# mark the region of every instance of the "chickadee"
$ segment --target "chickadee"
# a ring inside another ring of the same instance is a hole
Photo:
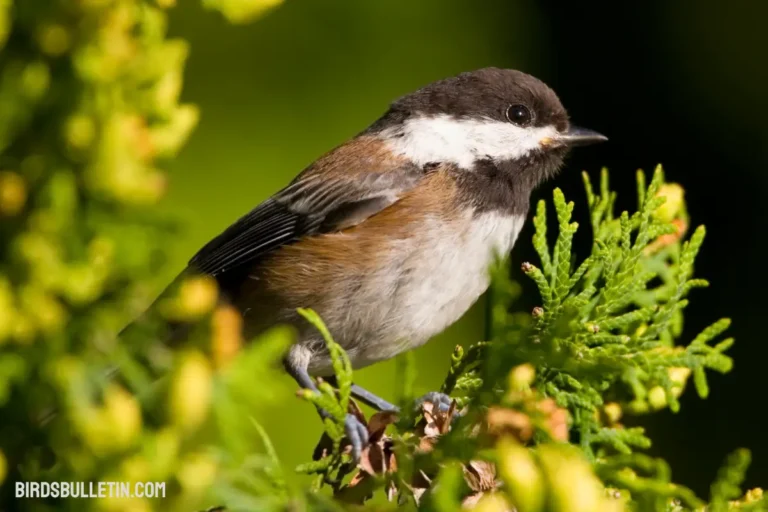
[[[601,134],[571,125],[566,112],[555,93],[537,78],[515,70],[485,68],[435,82],[394,102],[382,117],[355,137],[316,160],[283,189],[252,210],[202,248],[189,262],[189,271],[215,276],[227,301],[241,313],[247,340],[275,324],[292,324],[299,336],[284,357],[285,368],[302,388],[316,389],[312,376],[333,376],[331,361],[320,334],[297,314],[297,307],[313,308],[323,319],[337,342],[346,350],[354,368],[365,367],[421,345],[459,319],[489,286],[488,269],[496,254],[509,253],[525,221],[532,189],[558,171],[569,148],[608,140]],[[350,414],[345,427],[356,457],[367,440],[366,427]],[[393,405],[355,385],[353,396],[378,409],[394,409]],[[445,404],[448,398],[432,392],[429,398]]]

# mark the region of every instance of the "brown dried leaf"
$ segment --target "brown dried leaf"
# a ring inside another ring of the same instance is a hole
[[[371,476],[361,472],[357,473],[349,484],[341,488],[334,496],[338,501],[351,504],[362,504],[367,500],[373,497],[373,492],[376,486],[376,480]]]
[[[440,429],[436,422],[432,421],[427,423],[424,428],[424,435],[431,438],[436,438],[441,434]]]
[[[367,424],[369,435],[369,442],[377,442],[383,437],[386,429],[390,424],[394,424],[398,419],[397,413],[393,411],[380,411],[371,416],[371,417]]]
[[[370,478],[370,475],[362,471],[358,471],[353,477],[348,484],[348,487],[354,487],[359,485],[367,479]]]
[[[569,436],[568,427],[568,423],[569,417],[567,409],[558,407],[555,401],[551,397],[538,402],[535,407],[547,416],[547,428],[554,439],[561,441],[567,441]]]
[[[434,404],[430,402],[425,402],[422,404],[423,424],[423,431],[426,436],[433,437],[437,437],[450,431],[453,419],[456,413],[457,404],[454,399],[447,411],[442,411]]]
[[[569,417],[568,410],[559,408],[551,414],[548,423],[550,432],[553,438],[559,441],[568,441],[569,437],[569,427],[568,423]]]
[[[479,461],[471,461],[467,464],[463,465],[464,478],[468,486],[475,492],[481,492],[490,490],[496,488],[497,484],[496,479],[496,469],[494,464],[490,462],[478,460]]]
[[[557,405],[554,399],[550,398],[546,398],[537,402],[536,407],[539,411],[545,414],[549,414],[553,413],[557,409]]]
[[[420,503],[420,500],[424,493],[431,487],[432,481],[423,470],[419,470],[413,477],[412,485],[404,484],[411,492],[417,505]]]
[[[383,459],[383,455],[381,447],[376,444],[369,445],[363,448],[358,466],[360,470],[371,475],[375,475],[378,473],[382,472],[380,467]]]
[[[348,413],[353,415],[363,424],[368,424],[364,414],[362,410],[355,400],[350,399],[348,405]]]
[[[363,449],[358,467],[363,471],[371,475],[390,473],[395,471],[397,467],[396,457],[393,448],[393,443],[391,438],[384,435],[387,426],[397,421],[397,414],[391,411],[382,411],[374,414],[369,421],[367,425],[369,432],[368,444]]]
[[[486,420],[490,434],[496,436],[504,434],[511,434],[521,441],[526,443],[533,435],[533,424],[529,416],[522,412],[502,407],[491,407],[487,413]]]
[[[452,400],[449,409],[445,415],[443,419],[443,433],[447,433],[451,428],[453,420],[457,412],[457,404],[456,400]]]
[[[398,465],[396,455],[394,449],[394,445],[390,445],[386,453],[388,453],[388,472],[395,473],[398,469]]]
[[[462,509],[471,509],[475,507],[484,495],[484,493],[473,493],[465,498],[462,502]]]
[[[424,436],[419,439],[419,444],[416,450],[421,453],[427,453],[433,450],[435,445],[437,441],[437,436]]]

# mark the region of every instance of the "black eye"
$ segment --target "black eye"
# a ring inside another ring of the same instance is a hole
[[[532,117],[530,110],[526,106],[519,104],[509,106],[506,112],[506,116],[509,121],[519,126],[524,126],[528,125],[531,121]]]

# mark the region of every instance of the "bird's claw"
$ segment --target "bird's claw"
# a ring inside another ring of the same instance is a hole
[[[368,437],[369,437],[367,428],[354,414],[347,414],[344,423],[346,435],[351,447],[351,453],[354,463],[357,464],[360,460],[363,449],[368,442]]]
[[[435,405],[440,412],[446,412],[450,409],[453,399],[445,393],[437,392],[429,392],[415,400],[415,409],[420,409],[425,402],[429,402]]]
[[[415,400],[415,409],[417,413],[421,412],[420,409],[425,402],[429,402],[433,404],[440,413],[448,413],[450,410],[454,400],[447,394],[439,392],[430,392]],[[452,412],[451,419],[451,424],[455,425],[459,418],[463,417],[463,412],[457,409]]]

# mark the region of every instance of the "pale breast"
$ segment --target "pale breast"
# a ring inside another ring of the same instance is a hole
[[[362,338],[345,340],[353,365],[359,367],[390,358],[404,351],[421,345],[459,319],[477,300],[489,285],[488,271],[496,254],[503,256],[510,251],[524,222],[524,217],[491,212],[478,214],[468,211],[463,219],[455,219],[449,223],[441,219],[423,219],[429,229],[422,229],[419,238],[401,246],[393,243],[385,265],[358,287],[356,294],[356,311],[347,315],[347,326],[338,325],[338,332],[354,332],[364,325],[366,333]],[[319,359],[315,364],[324,365]]]
[[[356,369],[389,358],[424,343],[460,318],[489,286],[488,270],[496,254],[505,255],[510,251],[524,222],[524,216],[493,209],[478,210],[470,203],[458,198],[457,177],[447,172],[436,172],[426,177],[419,187],[388,208],[351,229],[311,237],[280,248],[256,268],[236,302],[243,312],[249,335],[273,323],[289,322],[299,327],[299,339],[292,352],[300,351],[312,375],[331,374],[331,365],[320,334],[295,314],[298,307],[311,307],[322,317],[336,341],[343,346]]]

